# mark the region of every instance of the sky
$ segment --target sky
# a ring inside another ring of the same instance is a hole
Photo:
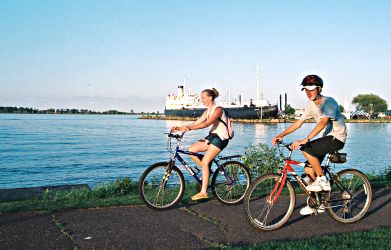
[[[263,96],[273,103],[277,102],[280,94],[288,93],[288,104],[295,108],[303,108],[306,104],[306,95],[298,88],[301,81],[307,74],[318,74],[324,81],[323,95],[334,97],[341,104],[352,99],[359,94],[375,94],[386,100],[391,110],[391,1],[332,0],[324,1],[297,0],[253,1],[210,0],[150,1],[48,0],[0,0],[0,106],[34,107],[39,109],[56,108],[75,108],[102,111],[111,109],[140,112],[163,111],[167,94],[176,92],[177,87],[186,76],[186,87],[198,92],[213,86],[221,92],[220,101],[224,101],[229,90],[233,100],[243,91],[245,100],[256,96],[256,64],[260,69],[260,85]]]

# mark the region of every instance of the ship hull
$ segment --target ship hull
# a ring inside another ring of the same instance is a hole
[[[260,119],[273,118],[277,117],[278,109],[277,105],[270,105],[272,106],[256,107],[228,107],[224,108],[228,113],[229,117],[236,119]],[[192,117],[197,117],[201,116],[205,109],[201,108],[188,109],[182,108],[184,109],[165,109],[164,113],[167,116]]]

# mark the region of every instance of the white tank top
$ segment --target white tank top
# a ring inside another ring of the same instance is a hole
[[[227,128],[222,122],[217,119],[212,125],[212,127],[210,131],[210,133],[214,133],[218,135],[222,141],[223,140],[229,139],[229,136]],[[208,108],[207,113],[207,118],[208,120],[218,106],[214,106],[211,111]],[[222,114],[220,118],[225,122],[228,123],[228,120],[225,114],[225,112],[222,112]]]

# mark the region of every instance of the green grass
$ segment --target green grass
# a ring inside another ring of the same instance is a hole
[[[15,201],[4,201],[0,202],[0,212],[41,211],[39,212],[49,213],[60,210],[74,208],[88,208],[137,205],[143,204],[139,196],[138,189],[138,183],[128,178],[123,178],[109,184],[98,186],[92,190],[86,189],[76,189],[68,191],[55,192],[48,190],[39,197],[31,200]],[[325,236],[302,240],[270,242],[248,246],[227,246],[223,244],[212,244],[211,247],[222,249],[366,249],[388,249],[391,244],[391,228],[384,228],[363,232],[358,232]],[[391,187],[391,168],[389,168],[379,175],[370,175],[368,176],[374,188]],[[192,202],[190,197],[197,192],[194,183],[187,182],[185,188],[185,194],[180,204],[188,204]]]
[[[262,244],[258,244],[245,246],[216,246],[216,248],[225,249],[293,249],[317,249],[315,250],[324,249],[364,249],[389,249],[391,245],[391,228],[380,228],[362,232],[355,232],[324,236],[318,237],[314,237],[309,239],[297,240],[281,241],[267,242]]]
[[[138,183],[127,178],[119,179],[112,183],[104,185],[99,185],[95,188],[91,190],[87,189],[73,189],[69,191],[64,191],[56,192],[47,190],[39,197],[30,200],[14,201],[6,201],[0,202],[0,212],[11,212],[34,211],[52,212],[63,209],[76,208],[84,208],[103,207],[118,206],[142,204],[142,202],[139,197],[138,190]]]
[[[87,189],[75,189],[68,191],[55,192],[48,190],[39,197],[31,200],[13,201],[0,201],[0,212],[11,212],[34,211],[51,212],[64,209],[77,208],[89,208],[134,205],[139,205],[143,204],[139,196],[138,189],[138,183],[128,178],[123,178],[108,184],[98,186],[91,190]],[[367,175],[371,183],[373,188],[391,187],[391,166],[382,171],[379,175]],[[195,187],[195,183],[191,182],[186,182],[185,187],[185,194],[180,204],[187,204],[191,203],[191,196],[198,192]],[[293,183],[295,188],[298,193],[300,193],[301,188],[297,187],[293,181]],[[212,197],[211,191],[210,196]]]

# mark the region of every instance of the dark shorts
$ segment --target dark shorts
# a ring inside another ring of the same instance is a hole
[[[211,144],[217,147],[221,150],[222,150],[228,145],[229,139],[223,140],[216,134],[215,133],[211,133],[206,137],[204,138],[209,141],[208,144],[209,145]]]
[[[321,163],[327,154],[332,153],[343,148],[344,147],[344,143],[332,136],[325,136],[327,137],[322,137],[313,141],[311,141],[301,147],[301,150],[319,159],[320,164]]]

